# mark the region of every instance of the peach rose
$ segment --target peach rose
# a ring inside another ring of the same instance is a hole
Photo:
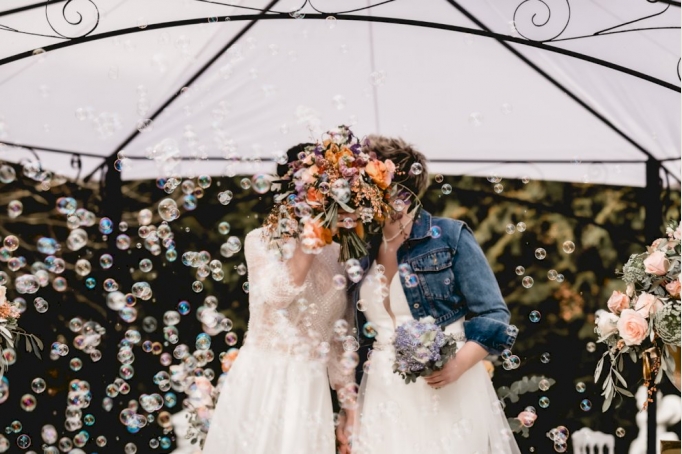
[[[665,287],[668,292],[671,296],[675,298],[679,298],[680,296],[681,284],[679,280],[675,280],[665,285]]]
[[[607,303],[609,310],[615,314],[619,314],[625,309],[629,308],[630,302],[630,298],[625,294],[619,291],[613,291],[613,292]]]
[[[669,261],[666,256],[664,252],[656,251],[652,253],[644,260],[645,270],[647,273],[662,276],[666,274],[670,265]]]
[[[365,170],[372,180],[376,183],[379,188],[383,190],[389,187],[390,183],[391,185],[392,176],[387,167],[385,163],[378,160],[371,160],[366,166]]]
[[[600,335],[604,338],[608,337],[613,334],[617,332],[617,325],[619,318],[618,316],[614,314],[609,312],[603,311],[599,316],[597,320],[597,328]]]
[[[617,323],[617,329],[625,344],[629,346],[634,345],[640,345],[643,340],[647,337],[649,329],[649,325],[646,319],[637,311],[630,309],[626,309],[621,314],[620,318]]]
[[[657,299],[654,295],[647,293],[642,293],[638,298],[635,303],[634,310],[641,314],[643,317],[648,318],[657,300]]]

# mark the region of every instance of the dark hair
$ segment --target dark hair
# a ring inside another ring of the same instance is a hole
[[[301,143],[292,147],[286,151],[287,159],[287,164],[278,164],[276,170],[276,175],[281,179],[289,171],[290,163],[299,160],[299,154],[303,151],[309,146],[315,145],[310,143]]]
[[[394,138],[378,135],[368,135],[363,146],[365,152],[374,152],[379,160],[384,160],[389,159],[396,165],[396,174],[393,181],[402,185],[411,191],[417,196],[421,196],[428,186],[429,180],[426,157],[412,146],[400,138]],[[421,171],[415,172],[415,168],[419,168],[421,165]]]

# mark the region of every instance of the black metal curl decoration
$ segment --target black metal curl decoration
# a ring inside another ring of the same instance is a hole
[[[550,36],[544,39],[534,39],[527,36],[519,29],[519,21],[516,16],[520,13],[523,14],[527,10],[530,14],[530,21],[536,30],[546,26],[552,21],[552,9],[548,3],[544,0],[525,0],[518,5],[514,12],[513,17],[514,28],[519,35],[526,39],[539,42],[551,41],[562,35],[568,26],[571,18],[571,10],[569,0],[560,0],[562,3],[565,2],[567,8],[567,12],[564,24],[559,32],[550,32]],[[536,22],[536,18],[538,15],[537,8],[533,9],[534,5],[539,3],[545,6],[547,17],[545,21],[540,23]]]
[[[82,163],[81,156],[78,154],[73,154],[71,157],[71,167],[78,170],[77,174],[74,180],[76,181],[79,180],[82,170]]]
[[[248,10],[261,12],[265,12],[279,14],[291,14],[289,15],[304,14],[302,11],[305,6],[310,5],[311,9],[320,14],[327,14],[331,15],[342,14],[346,14],[371,9],[371,8],[396,1],[397,0],[384,0],[374,4],[354,9],[342,11],[323,11],[319,9],[313,4],[312,0],[304,0],[302,5],[289,11],[277,11],[272,9],[266,11],[262,9],[258,8],[228,3],[224,3],[213,0],[194,0],[203,3],[208,3]]]
[[[48,0],[48,3],[45,7],[45,11],[46,19],[50,27],[59,37],[68,39],[81,38],[87,36],[95,30],[99,24],[100,14],[98,7],[92,0],[75,0],[75,2],[88,4],[92,6],[91,12],[94,12],[94,22],[91,28],[84,33],[80,33],[73,36],[69,36],[57,30],[52,23],[50,16],[50,7],[49,3],[53,0]],[[72,4],[78,6],[74,3],[74,0],[67,0],[61,10],[64,21],[71,26],[79,26],[83,21],[83,15],[81,12],[85,6],[84,6],[79,10],[74,7],[69,8]],[[77,15],[78,19],[74,21],[69,19],[66,15],[70,13]]]
[[[678,61],[677,67],[677,71],[678,79],[682,81],[681,71],[682,59],[681,57]]]

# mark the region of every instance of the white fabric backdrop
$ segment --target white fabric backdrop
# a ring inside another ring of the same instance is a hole
[[[432,173],[487,175],[494,173],[507,178],[529,177],[553,180],[643,186],[645,154],[491,38],[407,25],[352,21],[309,19],[314,10],[337,11],[366,6],[368,1],[316,0],[302,10],[309,18],[260,20],[154,121],[151,131],[140,134],[122,151],[129,159],[123,171],[123,179],[154,178],[173,172],[183,175],[249,173],[272,170],[272,163],[258,161],[341,123],[351,124],[358,134],[378,133],[403,136],[434,160]],[[144,31],[79,44],[0,66],[0,141],[81,152],[104,157],[113,154],[141,120],[147,118],[246,25],[237,17],[254,11],[190,0],[93,0],[101,14],[93,35],[130,27],[148,27]],[[680,177],[680,93],[590,62],[518,44],[511,45],[658,159],[673,159],[664,165]],[[530,7],[543,20],[540,2],[516,0],[511,2],[462,0],[458,3],[494,32],[513,35],[514,10],[521,4],[515,29],[535,39],[568,23],[560,39],[585,35],[665,10],[665,5],[641,0],[572,2],[569,22],[564,1],[548,1],[553,13],[546,27],[532,27],[524,15]],[[627,26],[631,28],[671,26],[676,29],[639,31],[548,43],[631,68],[676,85],[680,45],[680,10],[674,6],[656,17]],[[354,13],[479,28],[446,0],[396,1]],[[0,59],[64,40],[0,30]],[[55,35],[45,20],[45,8],[0,16],[0,25],[24,31]],[[39,152],[44,166],[75,177],[68,155]],[[216,17],[217,22],[152,30],[153,24],[173,20]],[[561,164],[440,163],[450,160],[565,161]],[[16,148],[0,147],[0,159],[18,161],[31,155]],[[98,158],[83,157],[82,177],[102,162]],[[301,6],[301,0],[277,2],[275,11],[288,11]],[[89,1],[77,2],[84,19],[81,29],[87,29]],[[31,2],[14,0],[2,4],[3,11]],[[268,1],[241,2],[241,6],[262,8]],[[53,23],[58,24],[60,6],[54,4]],[[595,160],[637,162],[587,164]],[[167,161],[174,157],[186,157],[188,161]]]

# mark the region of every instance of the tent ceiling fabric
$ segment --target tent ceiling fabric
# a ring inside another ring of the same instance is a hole
[[[74,178],[92,173],[112,153],[174,94],[182,93],[124,148],[123,179],[155,178],[172,174],[247,174],[272,170],[275,153],[339,124],[351,124],[358,134],[377,133],[400,136],[413,143],[432,160],[432,173],[500,176],[638,186],[645,186],[644,163],[649,155],[657,158],[678,179],[680,174],[680,101],[678,72],[680,56],[680,6],[637,0],[580,2],[552,1],[439,0],[403,1],[329,0],[306,2],[297,21],[287,13],[301,7],[303,0],[275,2],[271,10],[288,14],[259,21],[239,35],[252,21],[241,18],[259,13],[270,1],[234,2],[232,7],[198,0],[78,0],[68,5],[66,19],[73,21],[82,13],[82,23],[71,27],[61,15],[63,2],[48,7],[48,24],[45,6],[0,16],[0,60],[53,45],[88,32],[91,40],[0,65],[0,140],[6,143],[33,146],[44,167]],[[357,9],[352,15],[391,18],[490,31],[520,39],[532,39],[655,78],[663,85],[592,62],[512,41],[506,47],[493,38],[434,28],[360,20],[324,19],[328,14]],[[0,159],[17,162],[35,156],[27,150],[6,146],[0,149]],[[230,41],[240,38],[188,87],[183,86]],[[68,155],[45,151],[40,148],[82,152],[80,175]],[[156,29],[154,24],[198,18],[201,23]],[[3,1],[3,12],[34,3],[24,0]],[[98,39],[92,37],[128,28],[136,32]],[[502,164],[492,161],[531,161]]]

